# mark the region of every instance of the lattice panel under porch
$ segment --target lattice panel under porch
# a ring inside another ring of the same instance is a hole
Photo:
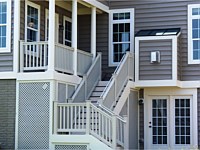
[[[87,145],[55,145],[55,150],[87,150]]]
[[[33,82],[31,83],[20,83],[19,86],[19,104],[18,108],[19,112],[18,125],[18,148],[19,150],[26,149],[35,149],[33,150],[49,149],[49,111],[50,89],[50,83],[48,82]]]

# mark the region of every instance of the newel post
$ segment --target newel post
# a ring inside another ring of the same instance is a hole
[[[112,148],[115,149],[116,149],[117,143],[117,116],[116,115],[112,115]]]
[[[90,132],[90,101],[88,100],[86,100],[86,134],[89,134]]]
[[[128,149],[129,147],[129,126],[128,117],[129,116],[125,115],[123,117],[125,121],[126,121],[124,125],[124,130],[123,128],[124,132],[124,149]]]

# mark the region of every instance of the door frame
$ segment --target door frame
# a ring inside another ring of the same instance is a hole
[[[144,88],[144,148],[146,149],[150,148],[148,146],[149,135],[148,130],[149,127],[148,126],[149,102],[150,98],[153,96],[157,97],[158,96],[168,96],[170,101],[174,98],[178,96],[179,97],[191,97],[191,123],[192,121],[191,128],[191,142],[189,146],[191,148],[198,148],[198,125],[197,102],[197,89],[195,88],[187,89],[183,89],[175,87],[162,87],[164,88],[158,87],[160,88]],[[185,148],[185,145],[176,145],[171,143],[174,143],[174,140],[171,138],[169,142],[170,145],[167,148]],[[170,115],[170,120],[173,121],[173,115],[168,114]],[[172,130],[173,126],[171,124],[170,132],[175,132]],[[170,110],[171,114],[172,113],[174,112]],[[172,134],[174,133],[170,133],[168,134]]]

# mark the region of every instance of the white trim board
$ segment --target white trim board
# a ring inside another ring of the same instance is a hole
[[[136,86],[177,86],[177,39],[180,34],[179,35],[171,36],[150,36],[136,37],[135,40],[135,80]],[[145,40],[143,41],[150,40],[172,40],[172,79],[170,80],[139,80],[139,42]]]

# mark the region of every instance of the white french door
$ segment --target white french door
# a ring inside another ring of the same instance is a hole
[[[148,118],[146,128],[148,138],[147,139],[147,148],[154,149],[166,149],[173,148],[171,149],[184,148],[189,148],[191,144],[191,135],[192,131],[191,127],[192,123],[191,114],[191,104],[192,98],[188,96],[149,96],[148,105]]]

